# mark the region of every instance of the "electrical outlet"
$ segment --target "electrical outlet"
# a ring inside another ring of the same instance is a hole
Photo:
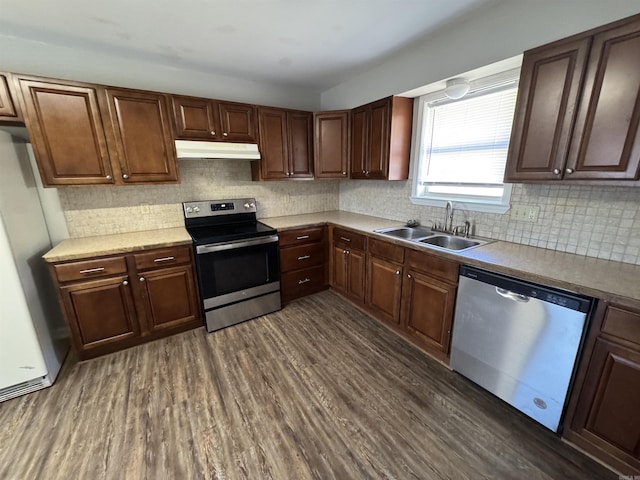
[[[539,210],[539,206],[519,205],[512,205],[510,212],[511,218],[515,220],[529,222],[536,222],[538,218]]]
[[[149,214],[150,212],[150,204],[145,202],[140,204],[140,213],[143,214]]]

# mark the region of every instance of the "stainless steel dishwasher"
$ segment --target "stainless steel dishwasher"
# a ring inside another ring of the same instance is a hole
[[[575,366],[577,354],[581,346],[587,316],[592,305],[593,299],[559,290],[540,286],[479,269],[463,266],[460,271],[450,362],[452,368],[556,433],[559,428]]]

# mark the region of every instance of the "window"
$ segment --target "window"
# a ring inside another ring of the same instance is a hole
[[[421,134],[416,144],[414,155],[414,181],[412,195],[412,203],[441,206],[448,200],[461,203],[469,210],[503,213],[508,210],[512,185],[503,184],[503,179],[516,99],[518,70],[472,82],[471,92],[459,100],[448,99],[442,90],[419,98],[418,120]]]

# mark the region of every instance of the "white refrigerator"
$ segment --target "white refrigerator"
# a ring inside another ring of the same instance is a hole
[[[47,266],[40,256],[52,247],[50,230],[63,237],[65,230],[56,191],[44,192],[33,169],[34,162],[30,144],[2,130],[0,134],[0,402],[53,385],[69,348],[67,329],[62,318]]]

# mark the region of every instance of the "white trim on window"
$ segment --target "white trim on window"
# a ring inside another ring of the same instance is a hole
[[[454,102],[446,97],[442,89],[416,98],[414,108],[416,115],[414,119],[414,130],[417,134],[413,136],[412,154],[412,188],[410,200],[414,204],[444,207],[447,201],[452,201],[457,208],[475,211],[495,213],[504,213],[509,210],[512,185],[503,183],[502,197],[476,195],[444,193],[429,192],[424,195],[419,195],[417,191],[425,189],[424,183],[419,184],[420,180],[420,165],[421,153],[424,147],[424,130],[429,122],[425,117],[429,110],[429,106],[445,105]],[[479,97],[489,93],[497,92],[517,85],[520,69],[516,68],[472,81],[470,91],[462,100],[467,100],[474,97]],[[449,188],[457,186],[449,183]],[[497,189],[493,179],[494,189]],[[464,184],[460,184],[463,189]]]

